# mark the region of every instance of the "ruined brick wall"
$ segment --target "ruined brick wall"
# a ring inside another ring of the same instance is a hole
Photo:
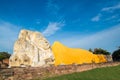
[[[0,68],[7,68],[9,65],[9,59],[2,59],[4,60],[0,61]]]
[[[39,79],[47,78],[45,77],[51,77],[59,75],[67,74],[75,72],[80,72],[93,69],[96,68],[111,66],[113,66],[120,65],[120,62],[114,62],[109,63],[105,63],[95,64],[91,64],[75,65],[66,65],[68,66],[63,65],[54,67],[56,66],[45,67],[47,68],[38,67],[34,67],[20,68],[13,68],[1,69],[0,72],[1,79],[0,80],[23,80],[36,79],[40,78]]]

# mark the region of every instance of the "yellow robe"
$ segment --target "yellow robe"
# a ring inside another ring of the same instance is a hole
[[[58,65],[65,64],[63,65],[73,64],[77,64],[90,63],[94,63],[92,62],[96,63],[107,62],[107,61],[104,55],[96,55],[91,52],[90,52],[86,50],[75,48],[69,48],[65,46],[59,42],[54,42],[53,46],[52,44],[52,49],[55,59],[55,63],[53,64]]]

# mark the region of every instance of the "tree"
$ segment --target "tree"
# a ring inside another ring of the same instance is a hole
[[[7,52],[0,52],[0,60],[2,60],[10,57],[10,54]]]
[[[120,61],[120,46],[118,49],[114,51],[112,55],[113,61]]]
[[[99,54],[110,55],[110,54],[111,53],[106,50],[99,48],[95,48],[93,52],[93,54]]]
[[[91,48],[88,50],[91,52],[93,52]]]

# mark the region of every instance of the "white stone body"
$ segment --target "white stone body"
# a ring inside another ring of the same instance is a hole
[[[51,64],[53,64],[54,60],[54,58],[49,42],[43,37],[41,33],[37,32],[35,32],[27,30],[21,30],[20,34],[19,35],[18,40],[15,42],[14,47],[14,52],[10,58],[9,61],[9,66],[11,67],[15,66],[13,67],[18,66],[18,67],[22,66],[30,66],[34,67],[43,66],[47,66]]]

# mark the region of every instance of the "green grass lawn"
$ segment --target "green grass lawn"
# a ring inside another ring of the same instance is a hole
[[[120,65],[118,66],[111,67],[101,68],[95,69],[83,72],[76,73],[64,75],[50,78],[44,79],[45,80],[120,80]]]

